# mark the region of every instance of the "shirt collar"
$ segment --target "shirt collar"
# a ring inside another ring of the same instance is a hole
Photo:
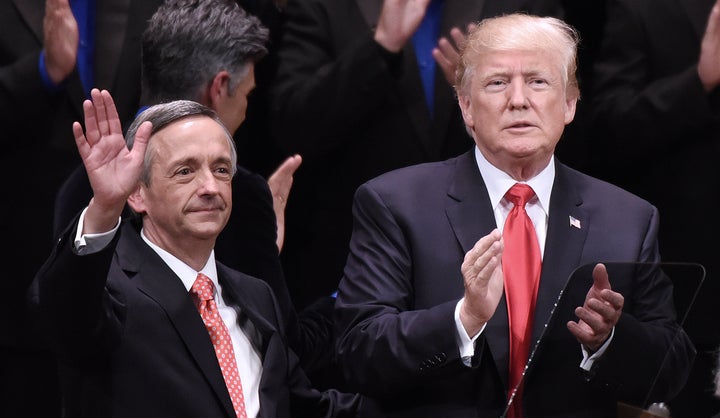
[[[493,209],[498,206],[506,193],[517,181],[512,178],[506,173],[491,164],[482,154],[477,146],[475,148],[475,155],[479,170],[488,191],[489,196]],[[546,214],[549,214],[549,209],[550,197],[554,180],[555,174],[554,158],[551,158],[549,163],[539,174],[525,182],[524,182],[534,189],[540,205]]]
[[[212,251],[208,260],[204,267],[198,272],[165,250],[151,242],[146,236],[143,229],[141,232],[141,236],[146,243],[155,251],[170,268],[180,279],[187,290],[189,292],[197,277],[198,273],[202,273],[209,277],[212,281],[214,286],[215,293],[219,287],[217,276],[217,270],[214,255],[214,250]]]

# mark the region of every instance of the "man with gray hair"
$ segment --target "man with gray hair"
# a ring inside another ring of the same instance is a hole
[[[355,194],[353,235],[336,305],[339,363],[351,388],[369,397],[362,407],[372,417],[465,417],[469,416],[552,417],[616,416],[619,401],[635,405],[671,399],[684,385],[695,353],[692,345],[676,321],[669,278],[658,273],[640,279],[631,274],[616,274],[602,262],[615,261],[658,263],[658,212],[651,204],[619,188],[576,171],[559,162],[553,153],[565,127],[574,117],[580,90],[575,76],[578,35],[574,29],[557,18],[512,14],[483,20],[469,32],[456,74],[456,92],[464,121],[476,145],[463,155],[442,162],[417,165],[384,174],[362,185]],[[583,284],[564,287],[576,268],[587,265]],[[561,319],[544,328],[562,290],[564,301],[555,314]],[[527,369],[534,342],[544,338]],[[650,384],[662,367],[663,372],[654,386]]]
[[[312,389],[287,343],[281,311],[270,287],[264,282],[230,268],[215,259],[214,246],[232,211],[232,182],[237,156],[232,138],[217,113],[196,102],[184,100],[157,104],[142,112],[128,130],[126,143],[110,93],[93,89],[92,100],[84,102],[85,130],[77,121],[73,126],[76,143],[92,186],[93,196],[79,217],[60,238],[53,253],[36,277],[39,313],[44,330],[62,366],[65,417],[328,417],[354,410],[358,397],[331,391],[321,393]],[[138,217],[122,218],[126,203]]]

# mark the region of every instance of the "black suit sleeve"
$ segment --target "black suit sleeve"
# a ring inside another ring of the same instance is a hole
[[[470,372],[460,359],[454,319],[454,310],[458,300],[451,300],[426,309],[415,309],[413,299],[413,266],[409,248],[398,219],[376,191],[366,184],[358,188],[353,209],[355,224],[344,276],[340,283],[336,305],[336,328],[338,335],[338,356],[342,371],[354,390],[379,397],[388,397],[394,394],[433,389],[441,390],[440,384],[447,379],[464,380]]]

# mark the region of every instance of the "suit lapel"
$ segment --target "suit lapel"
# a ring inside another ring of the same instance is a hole
[[[465,254],[470,250],[480,238],[486,235],[497,227],[493,211],[485,185],[480,174],[474,155],[474,149],[458,157],[455,177],[448,190],[448,203],[446,211],[451,226]],[[483,333],[504,386],[507,386],[508,352],[508,330],[507,307],[504,297],[502,298],[493,316],[488,323]]]
[[[170,320],[212,388],[230,416],[234,416],[234,410],[217,361],[215,352],[203,322],[190,296],[181,281],[153,250],[149,248],[132,226],[126,224],[123,228],[122,238],[118,244],[117,251],[119,265],[129,276],[138,289],[159,304],[167,314]]]
[[[582,198],[571,178],[572,173],[569,168],[556,161],[556,173],[550,201],[550,213],[541,276],[536,305],[532,341],[537,341],[541,334],[561,291],[565,286],[570,275],[579,264],[591,219],[589,213],[582,208]]]

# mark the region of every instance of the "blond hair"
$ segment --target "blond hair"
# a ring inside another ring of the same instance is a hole
[[[481,20],[468,34],[466,42],[461,52],[460,62],[456,71],[455,89],[458,95],[463,96],[468,94],[475,67],[484,54],[499,51],[545,50],[556,53],[559,57],[559,63],[567,97],[579,98],[580,93],[576,75],[577,67],[577,48],[580,40],[578,32],[570,25],[559,19],[551,17],[542,17],[519,13],[515,13]]]

